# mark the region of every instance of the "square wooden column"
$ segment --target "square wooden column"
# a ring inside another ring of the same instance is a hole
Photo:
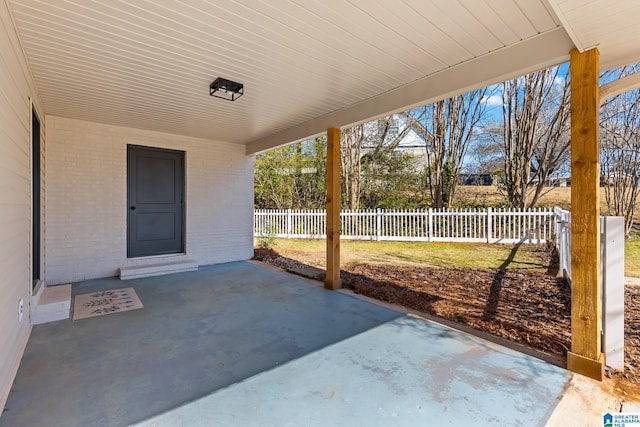
[[[567,356],[567,366],[570,370],[595,379],[602,380],[604,373],[604,359],[601,349],[602,311],[601,299],[600,254],[600,212],[599,113],[599,54],[596,48],[581,53],[575,49],[571,53],[570,71],[571,79],[571,235],[572,240],[571,257],[572,268],[571,303],[571,350]]]
[[[340,129],[330,127],[327,131],[327,170],[326,185],[327,189],[326,206],[326,276],[324,284],[327,289],[335,290],[341,288],[340,269],[340,167],[341,163],[340,148]]]

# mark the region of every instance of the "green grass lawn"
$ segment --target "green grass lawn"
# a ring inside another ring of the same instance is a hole
[[[640,277],[640,239],[635,239],[633,240],[627,240],[625,243],[625,276]]]
[[[462,267],[486,269],[497,269],[501,267],[535,270],[546,272],[548,267],[543,259],[545,246],[533,245],[453,243],[401,242],[341,241],[341,259],[343,265],[354,263],[368,263],[439,267],[446,268]],[[276,239],[276,245],[272,248],[284,256],[297,255],[299,260],[324,269],[326,242],[321,240]],[[304,259],[299,258],[304,253]]]
[[[355,263],[367,263],[438,267],[445,268],[463,267],[485,269],[497,269],[505,266],[511,269],[524,269],[547,273],[549,267],[545,254],[546,245],[485,244],[465,243],[392,242],[358,241],[341,241],[341,259],[343,265]],[[296,259],[324,269],[326,244],[324,240],[275,239],[274,250],[285,256],[297,255]],[[640,239],[626,241],[625,247],[625,275],[629,276],[640,277]]]

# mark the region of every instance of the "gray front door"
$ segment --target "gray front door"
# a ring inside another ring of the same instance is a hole
[[[184,252],[183,225],[184,216],[183,205],[184,181],[184,152],[168,150],[129,145],[127,155],[128,213],[127,232],[128,236],[127,257],[137,257],[177,253]]]

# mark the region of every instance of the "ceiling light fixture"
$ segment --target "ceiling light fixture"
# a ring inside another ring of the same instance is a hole
[[[243,95],[243,84],[235,82],[219,77],[211,83],[210,88],[210,95],[216,97],[224,99],[231,101],[234,101]]]

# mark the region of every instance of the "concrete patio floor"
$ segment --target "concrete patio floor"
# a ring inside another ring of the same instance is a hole
[[[545,426],[573,375],[567,371],[541,360],[414,316],[408,315],[338,292],[327,291],[314,282],[248,262],[240,262],[202,268],[198,271],[122,282],[114,278],[89,281],[73,285],[74,295],[133,286],[144,304],[144,309],[76,321],[61,321],[34,327],[3,415],[0,426],[123,426],[137,423],[141,426],[404,426],[427,425],[475,426]]]

